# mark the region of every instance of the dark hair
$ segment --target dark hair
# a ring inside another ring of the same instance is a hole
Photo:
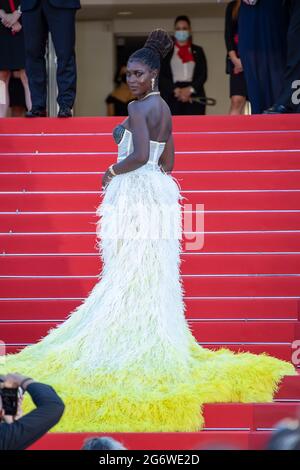
[[[170,36],[165,30],[161,29],[156,29],[150,33],[143,47],[143,48],[137,50],[129,57],[128,62],[133,61],[143,62],[146,66],[147,64],[151,70],[160,69],[160,65],[161,59],[163,59],[173,47],[173,41]]]
[[[177,16],[174,22],[174,26],[175,25],[180,21],[184,21],[188,23],[189,27],[191,27],[191,22],[188,16],[184,15],[180,15],[178,16]]]

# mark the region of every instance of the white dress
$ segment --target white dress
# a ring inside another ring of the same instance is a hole
[[[185,317],[184,291],[180,273],[180,259],[182,226],[180,189],[175,179],[161,170],[158,163],[165,144],[150,140],[150,160],[137,170],[115,176],[105,190],[103,200],[97,209],[97,245],[104,264],[99,279],[85,300],[68,317],[65,322],[53,329],[39,342],[14,355],[7,356],[5,371],[17,370],[53,385],[66,403],[66,411],[60,423],[54,427],[55,431],[135,432],[172,431],[197,431],[204,425],[201,407],[204,402],[234,402],[271,401],[282,376],[295,373],[292,364],[263,354],[235,353],[228,350],[211,351],[200,346],[192,334]],[[133,151],[132,133],[123,129],[123,136],[118,146],[118,162]]]

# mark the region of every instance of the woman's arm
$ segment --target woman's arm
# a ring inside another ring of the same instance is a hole
[[[194,75],[191,86],[195,89],[197,95],[202,92],[202,88],[204,84],[207,80],[207,61],[206,56],[202,47],[198,47],[196,63],[194,71]]]
[[[225,33],[225,41],[228,54],[231,61],[234,66],[234,73],[237,73],[243,71],[241,61],[237,54],[237,46],[234,40],[234,37],[237,32],[237,28],[235,26],[235,22],[232,16],[233,14],[233,9],[234,5],[233,3],[229,3],[226,10]]]
[[[114,98],[111,93],[110,95],[108,95],[105,101],[107,106],[107,116],[115,116],[115,98]]]
[[[107,106],[107,116],[115,116],[114,108],[114,104],[112,103],[108,103]]]
[[[236,50],[235,49],[233,20],[232,16],[233,12],[233,8],[234,4],[230,3],[231,4],[228,4],[226,9],[225,28],[225,35],[224,33],[225,38],[225,42],[228,54],[232,51]]]

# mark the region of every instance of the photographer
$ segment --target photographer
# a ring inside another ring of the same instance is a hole
[[[0,427],[0,450],[22,450],[27,448],[49,431],[60,419],[64,411],[64,404],[51,386],[36,382],[32,379],[18,374],[9,374],[6,376],[0,376],[0,416],[1,420]],[[32,411],[23,417],[20,417],[20,406],[22,399],[17,393],[20,389],[24,392],[28,392],[37,408]],[[14,407],[14,413],[11,412]]]

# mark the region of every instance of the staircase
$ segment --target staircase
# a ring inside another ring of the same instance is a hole
[[[186,296],[187,314],[193,333],[201,345],[213,349],[224,347],[237,351],[264,352],[300,365],[300,116],[206,117],[174,117],[176,160],[173,174],[180,184],[186,202],[196,211],[196,204],[204,204],[204,246],[196,251],[184,246],[182,268]],[[52,327],[62,321],[87,295],[97,280],[101,265],[95,242],[95,210],[101,200],[100,193],[102,174],[116,159],[116,149],[110,132],[121,118],[74,118],[69,120],[47,119],[0,119],[0,340],[5,343],[7,352],[16,352],[26,345],[37,341]],[[217,439],[243,449],[260,449],[270,437],[271,430],[280,419],[300,413],[300,376],[285,377],[273,404],[208,404],[204,407],[206,428],[198,433],[140,433],[112,434],[131,449],[187,449],[209,445]],[[32,447],[36,449],[80,449],[85,434],[49,434]]]

